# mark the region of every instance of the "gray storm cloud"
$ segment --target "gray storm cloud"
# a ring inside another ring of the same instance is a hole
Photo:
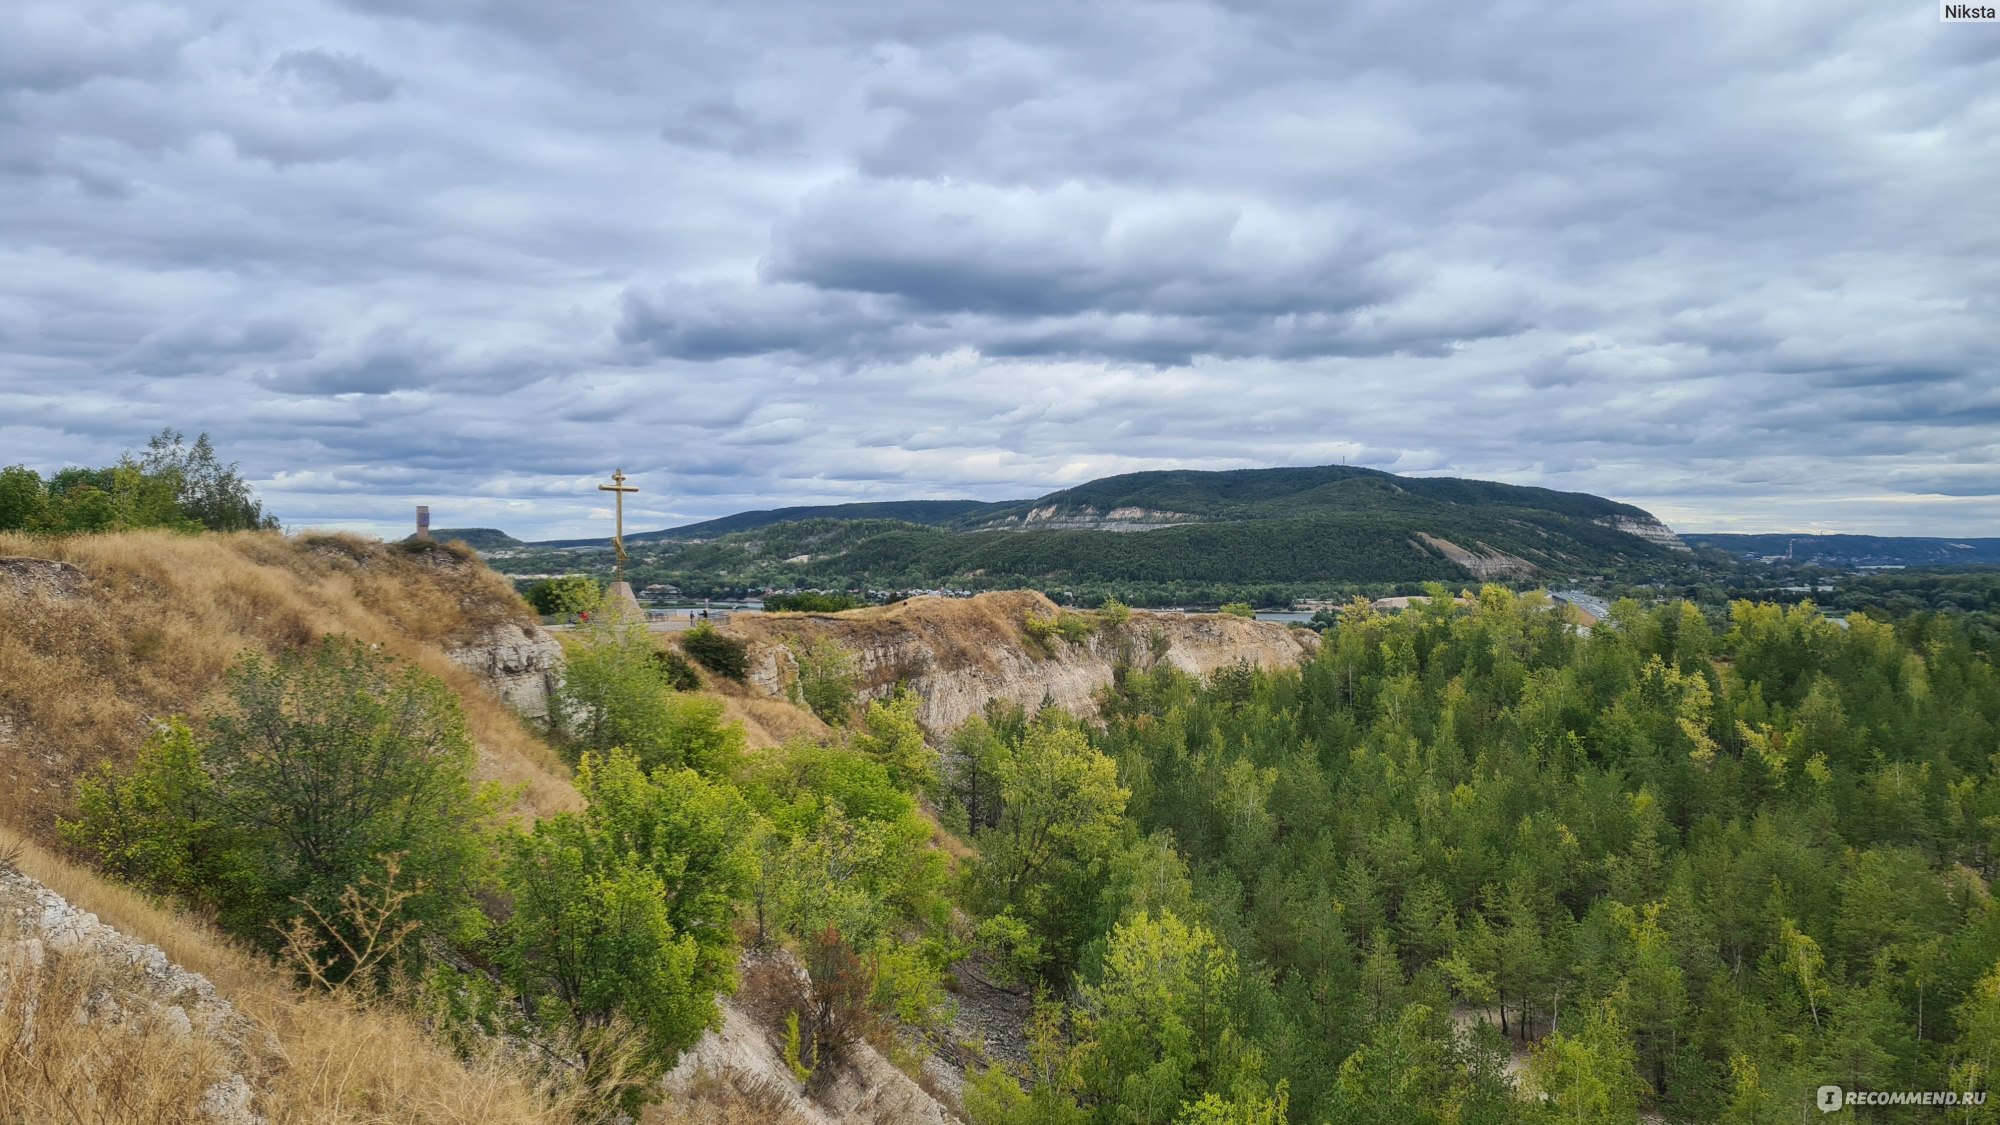
[[[416,501],[445,521],[556,536],[590,531],[595,478],[617,464],[638,480],[641,527],[789,503],[943,496],[1018,497],[1123,470],[1347,462],[1591,491],[1644,505],[1683,528],[1990,533],[2000,518],[1999,212],[1983,203],[2000,173],[2000,37],[1915,3],[1639,1],[1619,5],[1161,2],[935,5],[543,3],[19,0],[0,12],[0,463],[100,463],[164,426],[212,432],[290,522],[395,530]]]

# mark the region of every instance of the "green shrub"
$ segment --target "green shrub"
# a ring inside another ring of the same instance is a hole
[[[567,663],[552,698],[550,720],[552,728],[576,759],[591,751],[603,753],[619,746],[635,754],[642,768],[690,766],[708,773],[727,773],[739,756],[744,742],[741,726],[723,721],[723,701],[711,695],[681,691],[671,686],[670,654],[657,655],[643,621],[600,619],[566,637]],[[687,677],[695,673],[681,661]]]
[[[932,844],[934,826],[871,748],[822,746],[802,738],[754,759],[744,785],[747,798],[770,819],[771,829],[760,843],[761,868],[756,899],[759,930],[786,940],[805,941],[831,922],[860,948],[869,949],[914,925],[928,928],[947,924],[950,914],[945,892],[948,876],[944,856]]]
[[[38,472],[19,464],[0,469],[0,530],[17,530],[38,528],[44,521],[48,501],[45,487]]]
[[[548,615],[559,615],[584,612],[596,609],[602,602],[601,590],[596,580],[584,575],[568,575],[563,577],[536,582],[525,591],[524,598],[537,613]]]
[[[783,1047],[783,1057],[795,1080],[803,1086],[810,1081],[814,1071],[801,1060],[802,1042],[798,1010],[793,1010],[786,1013],[786,1034]]]
[[[1107,597],[1098,610],[1100,616],[1104,622],[1115,627],[1124,625],[1130,618],[1131,608],[1115,597]]]
[[[358,642],[329,638],[317,646],[268,661],[252,654],[229,674],[232,707],[210,714],[201,732],[174,721],[153,735],[128,774],[102,768],[79,784],[79,820],[60,824],[65,841],[95,855],[111,872],[214,912],[227,929],[269,950],[286,944],[281,935],[299,925],[302,941],[330,950],[363,946],[353,895],[395,909],[388,930],[414,923],[457,936],[473,933],[482,922],[472,898],[484,856],[480,835],[498,799],[491,791],[475,794],[470,779],[475,752],[456,699],[439,680],[415,668],[403,668]],[[341,983],[358,967],[337,957],[325,966],[326,983]]]
[[[1038,617],[1031,614],[1024,620],[1023,627],[1024,636],[1032,643],[1046,649],[1049,641],[1056,636],[1059,617]]]
[[[886,766],[898,785],[908,792],[929,792],[937,786],[939,754],[927,742],[918,719],[920,700],[914,692],[900,685],[889,699],[870,701],[850,741],[851,746]]]
[[[1035,980],[1039,969],[1046,959],[1039,938],[1027,924],[1010,911],[1003,911],[978,923],[975,932],[975,942],[997,955],[999,967],[1006,978],[1016,983],[1029,983]]]
[[[1255,619],[1255,610],[1248,602],[1233,602],[1222,605],[1219,612],[1229,615]]]
[[[796,688],[799,699],[817,716],[829,725],[838,726],[846,722],[854,708],[859,674],[854,656],[829,638],[819,638],[806,645],[793,644],[792,651],[799,670]]]
[[[709,624],[703,623],[681,635],[679,642],[681,649],[695,661],[712,672],[738,682],[745,681],[748,671],[748,651],[743,642],[720,633]]]
[[[209,530],[231,531],[279,528],[279,520],[264,509],[239,472],[237,463],[221,463],[206,432],[200,434],[192,445],[187,444],[182,433],[167,427],[150,439],[147,451],[137,463],[147,477],[172,482],[175,503],[186,518]]]
[[[662,680],[670,687],[679,692],[697,691],[700,687],[700,679],[692,663],[680,653],[671,650],[653,652],[651,657]]]
[[[595,1097],[628,1114],[658,1097],[657,1081],[678,1054],[718,1021],[713,989],[696,980],[700,950],[693,936],[674,930],[666,911],[667,887],[636,855],[601,854],[582,821],[565,813],[505,842],[503,881],[512,898],[512,913],[502,927],[496,958],[511,990],[531,1004],[537,1022],[567,1034]],[[641,1044],[638,1059],[614,1061],[620,1039]],[[625,1031],[615,1039],[605,1032]]]
[[[1009,913],[1027,927],[1033,942],[1007,939],[1042,959],[1039,968],[1054,981],[1075,967],[1081,947],[1099,923],[1096,911],[1106,866],[1117,847],[1129,792],[1118,785],[1118,764],[1091,744],[1082,727],[1057,719],[1038,718],[1019,745],[998,764],[1002,811],[996,827],[977,834],[975,842],[981,853],[970,874],[971,902],[991,917]]]
[[[1073,644],[1082,644],[1094,631],[1098,623],[1096,618],[1087,614],[1064,611],[1059,613],[1056,622],[1056,631],[1067,641]]]
[[[523,1031],[539,1044],[551,1043],[564,1084],[581,1087],[590,1100],[581,1120],[611,1120],[659,1097],[658,1079],[682,1051],[720,1021],[717,993],[734,987],[736,903],[750,890],[757,866],[750,842],[756,835],[753,813],[733,786],[684,769],[662,768],[646,774],[633,754],[616,750],[606,758],[586,754],[576,776],[585,811],[557,814],[502,840],[502,886],[511,899],[511,914],[501,923],[492,952],[518,1008],[532,1013],[536,1025]]]
[[[917,1028],[938,1027],[943,1021],[946,1002],[943,987],[946,967],[962,952],[947,939],[934,938],[921,941],[885,941],[871,951],[876,971],[874,1006],[883,1011],[892,1013],[906,1026]]]
[[[1024,634],[1030,642],[1046,652],[1052,639],[1059,636],[1068,643],[1079,644],[1086,640],[1098,625],[1098,618],[1094,615],[1062,610],[1052,617],[1043,618],[1031,615],[1026,618],[1023,625]]]

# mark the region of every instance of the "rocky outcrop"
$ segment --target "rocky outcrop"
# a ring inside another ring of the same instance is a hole
[[[844,1049],[833,1073],[816,1076],[810,1091],[792,1072],[780,1048],[785,1029],[760,1020],[738,996],[721,998],[722,1026],[707,1033],[681,1056],[674,1070],[662,1081],[672,1097],[683,1102],[697,1099],[703,1084],[720,1083],[732,1089],[743,1101],[758,1103],[767,1121],[782,1125],[956,1125],[960,1119],[866,1041]],[[745,967],[761,959],[779,962],[803,979],[804,970],[788,952],[745,953]]]
[[[450,646],[446,651],[452,661],[480,676],[494,693],[515,710],[533,719],[547,716],[550,692],[563,665],[563,650],[555,638],[533,623],[505,622],[493,626],[471,640]]]
[[[1624,516],[1603,516],[1593,520],[1597,524],[1625,532],[1666,548],[1691,553],[1691,549],[1669,528],[1658,520],[1649,516],[1644,518]]]
[[[228,1056],[243,1062],[254,1044],[252,1024],[238,1014],[205,977],[174,965],[160,948],[131,939],[25,875],[0,864],[0,986],[17,977],[34,986],[56,960],[74,958],[93,966],[96,982],[76,1010],[60,1016],[81,1025],[102,1021],[135,1035],[202,1036],[217,1045]],[[230,1125],[252,1125],[264,1120],[253,1111],[253,1089],[241,1073],[225,1073],[203,1089],[196,1107],[202,1118]],[[32,1036],[35,1021],[57,1013],[24,1012],[21,1031]]]
[[[51,598],[66,598],[78,596],[89,582],[84,572],[69,563],[32,557],[0,556],[0,585],[9,586],[19,592],[36,594]]]
[[[1535,572],[1535,566],[1527,561],[1481,544],[1476,544],[1477,550],[1468,550],[1454,543],[1432,535],[1420,533],[1418,537],[1429,547],[1444,555],[1450,562],[1463,568],[1475,578],[1483,580],[1492,577],[1526,576]]]
[[[1201,677],[1245,661],[1267,669],[1296,665],[1316,651],[1318,637],[1309,631],[1225,615],[1133,612],[1121,626],[1101,623],[1078,642],[1055,636],[1037,642],[1023,632],[1028,619],[1055,619],[1059,608],[1037,592],[987,593],[971,599],[917,598],[891,606],[836,614],[770,614],[733,617],[726,629],[749,643],[751,660],[750,685],[759,695],[787,698],[798,673],[794,650],[819,638],[831,639],[856,657],[863,698],[880,698],[904,683],[920,697],[919,720],[933,733],[953,730],[995,698],[1033,710],[1047,702],[1079,715],[1093,715],[1120,662],[1144,669],[1166,664]]]
[[[1199,522],[1198,517],[1182,513],[1131,506],[1116,507],[1106,511],[1090,505],[1072,508],[1052,504],[1035,508],[1020,516],[1011,515],[982,525],[981,530],[1084,530],[1138,532]]]

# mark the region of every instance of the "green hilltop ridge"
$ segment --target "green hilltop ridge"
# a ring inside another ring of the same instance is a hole
[[[745,513],[668,530],[628,534],[634,582],[784,587],[1125,589],[1159,598],[1189,597],[1202,588],[1269,586],[1331,588],[1347,584],[1506,579],[1545,581],[1596,573],[1644,574],[1687,558],[1679,541],[1644,509],[1587,494],[1453,478],[1405,477],[1360,467],[1326,466],[1226,471],[1156,471],[1113,476],[1023,502],[921,501],[799,507]],[[532,544],[542,548],[609,547],[607,538]],[[538,569],[524,551],[515,569]]]
[[[710,539],[735,532],[753,530],[775,524],[816,519],[897,521],[929,526],[946,525],[972,513],[1006,506],[974,500],[922,500],[916,501],[865,502],[815,506],[801,506],[745,512],[670,529],[633,533],[625,537],[628,544],[672,540]],[[535,546],[558,547],[610,545],[607,537],[542,541]]]
[[[477,550],[488,550],[521,547],[527,545],[497,528],[446,528],[432,530],[431,537],[436,542],[460,541]]]
[[[1585,518],[1616,517],[1652,520],[1643,509],[1587,494],[1456,478],[1405,477],[1373,469],[1343,466],[1216,471],[1177,470],[1144,472],[1108,477],[1033,500],[996,505],[976,517],[976,526],[1031,526],[1040,520],[1095,517],[1110,525],[1119,522],[1113,513],[1132,512],[1124,519],[1149,523],[1148,512],[1176,522],[1219,522],[1289,518],[1309,518],[1422,503],[1517,508]]]

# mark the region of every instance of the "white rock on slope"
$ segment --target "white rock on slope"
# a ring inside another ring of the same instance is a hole
[[[1117,663],[1124,657],[1143,670],[1164,664],[1201,677],[1242,662],[1268,669],[1295,666],[1310,658],[1318,643],[1317,634],[1279,624],[1214,614],[1171,614],[1134,611],[1123,626],[1102,625],[1078,643],[1055,638],[1039,647],[1019,639],[1019,623],[1028,616],[1049,617],[1057,608],[1038,594],[1005,593],[969,599],[915,598],[886,616],[850,617],[844,615],[746,616],[731,621],[726,630],[745,639],[750,645],[749,685],[760,694],[785,699],[798,672],[792,652],[796,640],[829,637],[855,656],[862,698],[884,697],[901,682],[920,697],[919,720],[933,735],[953,730],[995,698],[1035,711],[1045,700],[1078,716],[1095,715],[1099,694],[1111,684]]]
[[[1592,521],[1601,525],[1619,530],[1670,549],[1691,553],[1691,549],[1666,525],[1653,518],[1642,519],[1628,516],[1604,516]]]
[[[118,996],[107,996],[92,1007],[99,1014],[122,1012],[136,1005],[150,1006],[166,1026],[181,1033],[207,1036],[237,1054],[253,1030],[204,976],[174,965],[160,948],[133,940],[19,872],[0,867],[0,975],[12,964],[38,969],[50,954],[98,959],[110,965],[125,986]],[[261,1125],[262,1119],[252,1111],[252,1089],[240,1074],[231,1074],[207,1089],[198,1108],[211,1119],[224,1125]]]
[[[793,1075],[774,1042],[775,1030],[764,1026],[732,997],[720,999],[723,1022],[719,1030],[709,1032],[684,1054],[663,1081],[670,1095],[684,1095],[704,1074],[740,1089],[755,1089],[776,1100],[805,1125],[959,1125],[959,1119],[873,1047],[861,1042],[844,1051],[837,1074],[810,1098]],[[745,968],[758,957],[775,958],[802,973],[789,953],[745,953]]]
[[[455,663],[480,676],[501,700],[528,717],[543,718],[548,711],[550,689],[563,664],[563,651],[555,638],[535,624],[509,622],[496,626],[473,640],[448,647],[447,654]]]

